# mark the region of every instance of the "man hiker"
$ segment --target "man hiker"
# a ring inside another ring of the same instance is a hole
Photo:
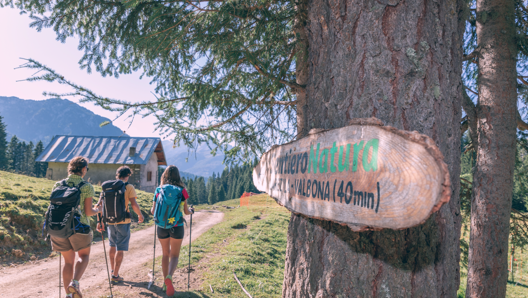
[[[116,223],[106,223],[110,247],[109,253],[112,273],[111,280],[114,285],[124,280],[119,274],[119,272],[124,256],[124,252],[128,251],[131,231],[130,230],[131,220],[129,210],[129,202],[138,216],[138,222],[141,223],[144,221],[144,217],[136,200],[137,196],[133,185],[127,183],[133,172],[128,166],[122,166],[116,170],[116,178],[124,183],[126,187],[126,190],[124,196],[125,204],[125,208],[127,215],[125,219]],[[104,231],[105,227],[98,223],[98,231]],[[104,185],[109,182],[105,182],[103,185],[103,192],[101,193],[101,197],[104,195]],[[102,205],[103,200],[99,199],[98,205]],[[103,204],[103,210],[105,207]]]
[[[101,209],[98,205],[94,210],[92,203],[92,199],[95,194],[93,186],[89,183],[83,180],[83,178],[89,170],[88,165],[89,159],[78,155],[69,162],[68,169],[69,174],[67,178],[56,183],[53,188],[50,206],[46,215],[46,227],[51,239],[52,249],[61,253],[64,260],[64,265],[62,269],[63,284],[68,285],[65,289],[68,298],[82,298],[79,281],[88,265],[91,245],[92,246],[93,234],[90,228],[90,217],[99,213]],[[68,205],[66,214],[62,210],[64,205]],[[55,226],[62,223],[65,228],[60,229]],[[76,261],[76,253],[79,255]],[[70,200],[75,201],[70,204]],[[72,227],[70,232],[68,227]],[[68,223],[73,220],[72,224]]]

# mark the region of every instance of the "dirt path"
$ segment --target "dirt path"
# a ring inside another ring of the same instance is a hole
[[[56,257],[41,260],[28,264],[0,269],[0,297],[59,297],[58,282],[58,271],[59,261]],[[126,279],[133,276],[134,280],[142,276],[141,288],[144,286],[144,295],[150,297],[158,297],[158,287],[151,287],[152,292],[146,289],[146,285],[149,280],[148,271],[143,265],[148,262],[152,262],[154,232],[153,227],[134,232],[131,237],[129,250],[125,255],[125,259],[119,273]],[[105,260],[103,252],[103,246],[101,242],[93,245],[90,257],[90,262],[81,280],[81,289],[84,297],[99,297],[108,295],[108,284]],[[216,211],[203,211],[193,214],[193,225],[192,236],[193,240],[223,219],[223,213]],[[182,245],[187,245],[189,241],[188,234],[188,226],[186,226],[185,236]],[[156,246],[156,256],[161,256],[161,247],[158,242]],[[105,244],[108,251],[108,239]],[[160,278],[157,274],[157,280],[159,284]],[[61,297],[66,296],[62,290]],[[126,287],[133,287],[129,283]],[[115,291],[113,297],[117,297]],[[134,283],[135,286],[140,284]]]

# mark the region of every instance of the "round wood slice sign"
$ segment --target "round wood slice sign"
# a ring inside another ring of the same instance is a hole
[[[328,220],[348,225],[356,231],[388,228],[393,229],[402,229],[412,227],[422,223],[450,199],[451,189],[449,174],[442,154],[430,137],[416,132],[402,131],[382,124],[380,120],[373,118],[352,120],[350,125],[339,129],[312,131],[307,137],[279,146],[275,146],[261,157],[260,161],[253,171],[253,182],[258,189],[266,192],[279,203],[293,212],[314,218]]]

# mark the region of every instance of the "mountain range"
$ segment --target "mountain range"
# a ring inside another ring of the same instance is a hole
[[[15,97],[0,97],[0,113],[6,126],[8,142],[14,134],[20,139],[27,142],[31,141],[35,143],[41,140],[46,146],[55,135],[102,136],[117,136],[124,135],[121,129],[111,124],[100,127],[99,124],[110,119],[98,115],[74,102],[64,99],[26,100]],[[181,172],[187,172],[181,176],[191,177],[187,174],[208,177],[214,173],[221,173],[225,167],[222,163],[224,157],[222,153],[212,156],[207,145],[203,145],[191,151],[185,146],[173,148],[173,141],[162,141],[168,165],[177,165]]]
[[[117,127],[110,124],[100,128],[99,124],[110,119],[102,117],[79,105],[71,101],[64,99],[30,100],[26,100],[15,97],[0,97],[0,114],[4,119],[6,126],[8,141],[14,134],[23,141],[36,143],[41,140],[45,145],[49,143],[54,135],[107,136],[118,136],[123,135],[123,131]]]

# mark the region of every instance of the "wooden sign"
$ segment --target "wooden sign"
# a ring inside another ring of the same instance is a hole
[[[258,189],[266,192],[279,203],[295,213],[299,213],[314,218],[328,220],[348,225],[355,231],[389,228],[394,229],[405,229],[422,223],[434,212],[450,199],[451,190],[449,173],[442,154],[432,139],[417,132],[402,131],[382,124],[380,120],[373,118],[367,119],[356,119],[346,127],[330,130],[312,130],[307,137],[279,146],[275,146],[263,155],[253,172],[253,182]]]

